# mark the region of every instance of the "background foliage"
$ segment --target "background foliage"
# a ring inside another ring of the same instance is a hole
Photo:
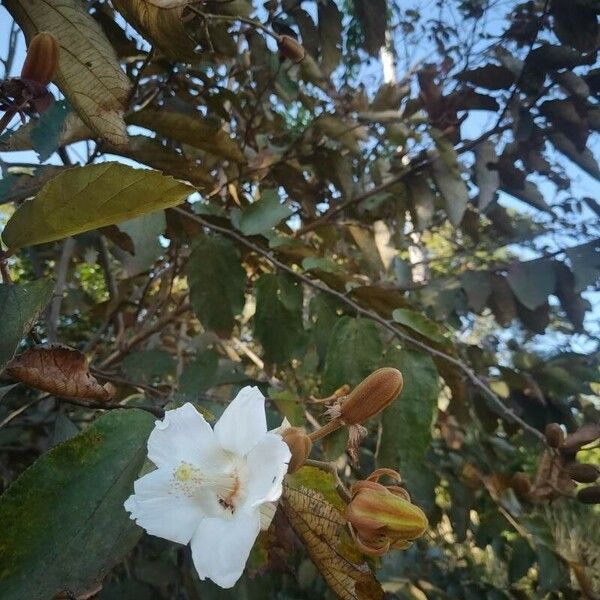
[[[18,75],[23,47],[18,31],[28,39],[41,29],[55,34],[61,46],[54,104],[39,117],[16,119],[0,137],[0,219],[5,252],[0,258],[0,371],[0,437],[0,522],[14,525],[0,540],[0,596],[8,598],[88,597],[111,598],[311,598],[332,596],[328,572],[364,561],[351,552],[342,521],[332,533],[316,517],[314,529],[337,544],[317,549],[297,527],[305,511],[336,523],[336,497],[328,479],[305,472],[289,483],[286,505],[254,550],[247,574],[231,594],[197,581],[187,550],[144,535],[119,508],[139,471],[151,421],[169,403],[192,402],[214,419],[242,385],[255,384],[268,396],[270,425],[286,418],[309,429],[324,418],[310,396],[326,396],[345,383],[354,385],[379,366],[397,366],[405,376],[404,393],[370,427],[356,466],[347,459],[343,434],[324,439],[314,456],[336,460],[348,481],[366,476],[378,465],[398,469],[432,525],[425,539],[370,565],[390,598],[597,598],[600,593],[600,522],[596,505],[577,502],[571,478],[542,471],[549,452],[542,431],[554,421],[568,432],[595,431],[600,416],[598,358],[599,203],[598,134],[600,127],[599,8],[595,0],[401,2],[380,0],[301,0],[174,2],[139,0],[35,2],[7,0],[5,78]],[[353,565],[336,594],[350,598],[377,598],[382,589]],[[57,373],[34,347],[56,341],[84,352],[91,366],[64,352]],[[279,49],[282,34],[299,39],[307,54],[297,63]],[[597,464],[600,450],[573,442],[571,459]],[[535,493],[523,487],[519,473],[529,474]],[[33,353],[8,362],[28,347]]]

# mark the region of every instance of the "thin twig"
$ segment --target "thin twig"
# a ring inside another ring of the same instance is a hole
[[[67,279],[68,270],[75,247],[76,243],[74,238],[70,237],[64,241],[56,270],[56,286],[47,313],[47,337],[49,343],[56,343],[58,336],[58,324],[60,316],[62,301]]]
[[[362,315],[378,323],[397,338],[413,345],[432,355],[442,359],[459,368],[469,379],[496,407],[504,417],[517,424],[541,441],[545,440],[544,435],[538,430],[528,424],[505,405],[502,401],[489,387],[470,367],[460,360],[426,344],[421,341],[398,329],[393,322],[381,316],[373,310],[365,308],[351,299],[345,294],[334,289],[319,281],[314,280],[301,273],[297,272],[274,256],[273,253],[248,240],[242,235],[232,230],[214,224],[181,208],[175,207],[175,211],[205,227],[233,239],[267,259],[270,263],[311,287],[334,297],[347,306],[352,308],[357,314]]]

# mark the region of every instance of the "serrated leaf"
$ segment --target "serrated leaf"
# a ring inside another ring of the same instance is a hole
[[[443,334],[439,326],[421,313],[408,309],[400,308],[393,311],[392,316],[394,321],[410,329],[439,344],[448,345],[449,341]]]
[[[342,600],[383,600],[384,592],[365,562],[360,559],[360,555],[356,553],[349,554],[350,548],[345,547],[346,521],[336,506],[330,503],[332,485],[327,486],[330,492],[327,500],[321,492],[304,485],[306,480],[315,482],[315,477],[306,470],[317,470],[305,467],[299,473],[299,477],[287,476],[281,503],[289,522],[306,547],[309,555],[334,593]],[[319,488],[324,482],[317,480]]]
[[[159,135],[188,144],[212,154],[226,158],[240,163],[245,162],[245,158],[238,144],[225,129],[212,123],[200,114],[192,115],[162,108],[160,109],[145,109],[135,113],[128,118],[128,123],[156,131]]]
[[[229,239],[218,236],[201,236],[195,243],[188,263],[187,274],[190,290],[190,299],[195,312],[205,327],[225,335],[230,333],[235,323],[235,318],[243,309],[246,284],[246,272],[242,266],[238,250]]]
[[[256,298],[256,312],[254,318],[254,331],[257,338],[263,346],[265,361],[272,364],[282,363],[299,354],[303,347],[306,339],[302,321],[303,290],[301,286],[287,275],[281,274],[263,274],[255,284]]]
[[[262,192],[260,199],[250,205],[242,211],[239,221],[239,229],[246,235],[251,235],[264,234],[270,231],[283,220],[290,216],[293,212],[288,206],[280,202],[277,190],[266,190]]]
[[[540,306],[547,301],[549,295],[554,291],[556,280],[552,262],[544,259],[513,263],[509,269],[507,275],[507,281],[519,301],[529,310],[533,310]]]
[[[431,430],[437,409],[439,382],[437,369],[431,357],[421,352],[393,347],[385,355],[382,365],[398,368],[403,374],[404,386],[400,395],[382,414],[383,429],[378,454],[378,464],[403,471],[404,467],[412,468],[421,465],[432,438]]]
[[[46,600],[65,590],[76,596],[89,591],[89,587],[102,579],[109,569],[131,550],[142,532],[128,517],[122,505],[133,489],[133,483],[145,459],[147,438],[155,419],[143,410],[111,411],[99,419],[81,434],[55,447],[40,458],[16,480],[0,498],[0,519],[3,525],[2,539],[0,543],[0,596],[5,600]]]
[[[131,83],[119,66],[115,52],[98,23],[88,13],[84,5],[76,0],[62,0],[58,2],[39,0],[32,2],[25,0],[7,0],[5,5],[24,31],[27,38],[31,39],[37,32],[44,31],[52,33],[60,43],[59,64],[56,80],[57,84],[73,108],[90,128],[102,138],[115,145],[126,145],[127,137],[123,115],[127,104]]]
[[[50,298],[54,285],[52,281],[41,279],[31,283],[19,285],[0,284],[0,374],[4,369],[5,365],[11,360],[21,340],[30,330]]]
[[[331,334],[328,346],[323,377],[323,390],[325,394],[330,393],[344,384],[356,385],[379,366],[382,349],[382,344],[376,324],[370,320],[345,316],[338,320]]]
[[[9,220],[2,234],[3,241],[10,247],[14,248],[45,243],[117,223],[179,204],[193,192],[193,188],[157,171],[137,169],[113,162],[71,168],[61,173],[44,185],[34,199],[21,205]]]

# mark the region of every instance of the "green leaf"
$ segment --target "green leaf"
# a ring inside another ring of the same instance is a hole
[[[214,350],[208,350],[199,353],[193,361],[185,366],[179,380],[178,390],[180,394],[192,399],[196,398],[202,393],[214,386],[217,380],[217,375],[219,356]]]
[[[301,286],[287,275],[283,274],[263,274],[256,283],[256,312],[254,318],[254,332],[263,347],[264,360],[269,363],[282,363],[299,354],[303,348],[306,337],[302,321],[303,291]]]
[[[235,318],[243,309],[246,284],[246,273],[241,264],[239,252],[230,240],[219,236],[201,236],[194,245],[187,268],[187,274],[190,290],[190,300],[197,316],[206,328],[228,335],[234,326]]]
[[[465,271],[461,276],[461,284],[467,296],[469,307],[474,311],[478,313],[482,311],[485,307],[492,291],[492,285],[490,275],[487,271],[473,271]]]
[[[11,249],[48,242],[117,223],[180,204],[194,189],[157,171],[138,169],[112,162],[69,169],[61,173],[44,185],[34,199],[23,204],[9,220],[2,235],[4,241]]]
[[[518,300],[529,310],[533,310],[540,306],[546,302],[549,294],[553,293],[555,287],[556,281],[554,269],[552,262],[548,260],[542,259],[530,261],[514,263],[509,269],[507,275],[507,281]]]
[[[383,365],[397,368],[403,373],[404,387],[400,395],[382,414],[383,429],[378,456],[378,461],[380,465],[403,470],[405,465],[412,467],[421,465],[432,438],[431,429],[437,408],[438,390],[438,373],[432,358],[428,355],[417,351],[392,347],[385,355]]]
[[[281,204],[276,190],[265,190],[262,194],[260,199],[249,206],[241,213],[239,224],[239,229],[246,235],[254,235],[266,233],[270,231],[281,221],[291,215],[293,211],[285,204]]]
[[[0,546],[0,595],[4,600],[46,600],[67,589],[75,596],[88,592],[91,585],[101,580],[110,568],[129,552],[142,532],[129,518],[122,504],[133,491],[133,483],[145,459],[147,437],[155,420],[149,413],[136,410],[110,412],[99,419],[84,432],[68,441],[58,445],[40,458],[16,480],[0,498],[0,519],[3,528]]]
[[[162,254],[164,250],[159,241],[159,236],[164,233],[166,226],[166,219],[164,211],[159,211],[133,219],[118,224],[119,230],[127,235],[132,240],[134,247],[134,254],[123,253],[121,260],[126,271],[129,276],[134,276],[143,272],[150,268]]]
[[[24,285],[14,285],[0,284],[0,373],[2,372],[6,364],[12,359],[20,341],[30,330],[50,298],[54,286],[53,282],[45,279],[41,279]]]
[[[593,285],[600,277],[600,246],[597,240],[571,248],[566,250],[566,254],[572,266],[572,270],[575,278],[575,291],[578,292],[584,291],[589,285]]]
[[[421,313],[408,309],[401,308],[393,310],[392,317],[394,321],[412,330],[437,343],[444,345],[449,345],[449,340],[443,334],[439,326]]]
[[[173,355],[163,350],[142,350],[142,351],[130,353],[122,361],[122,368],[126,375],[134,381],[150,383],[154,381],[160,381],[175,371],[175,364]]]
[[[54,102],[50,109],[43,114],[31,131],[31,139],[33,144],[33,148],[38,154],[40,161],[45,162],[56,151],[59,145],[59,140],[66,118],[70,111],[70,107],[66,101]]]
[[[373,321],[345,316],[338,320],[331,334],[326,356],[323,380],[324,394],[330,393],[344,384],[356,385],[379,366],[382,349],[381,341],[377,327]]]

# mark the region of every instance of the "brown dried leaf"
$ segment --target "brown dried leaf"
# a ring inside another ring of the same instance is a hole
[[[291,526],[304,543],[311,558],[334,593],[342,600],[374,600],[383,599],[384,595],[383,590],[365,563],[358,565],[344,553],[342,536],[346,526],[346,522],[342,514],[318,492],[305,486],[289,483],[289,477],[283,489],[282,505]]]
[[[65,346],[53,345],[34,347],[15,357],[7,366],[5,371],[7,375],[24,383],[29,386],[49,393],[56,396],[69,399],[97,400],[103,402],[111,401],[115,393],[114,387],[109,383],[102,385],[90,374],[85,356],[77,350]]]

